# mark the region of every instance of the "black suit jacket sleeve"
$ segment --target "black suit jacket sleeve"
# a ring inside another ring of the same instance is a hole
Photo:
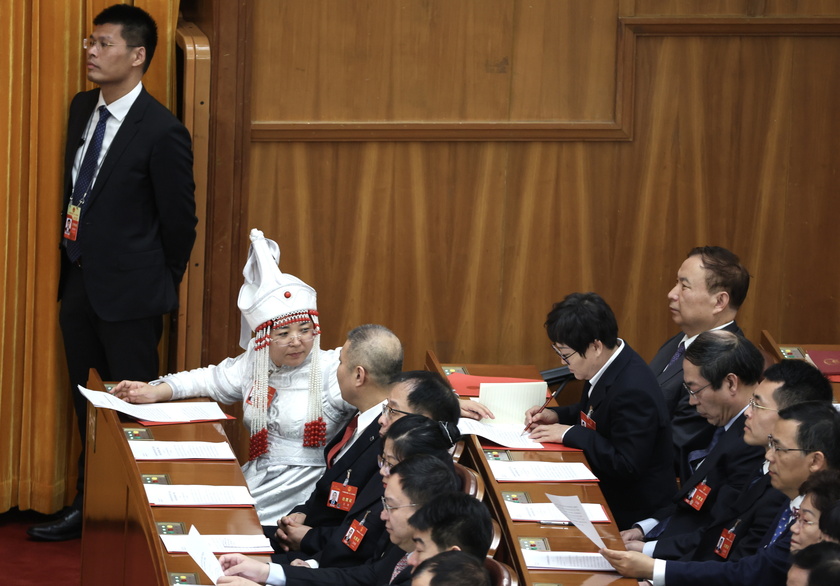
[[[323,586],[370,586],[387,585],[396,566],[400,559],[405,556],[405,552],[390,542],[389,536],[385,534],[380,541],[380,553],[360,566],[345,568],[321,568],[313,569],[288,565],[283,564],[283,569],[286,575],[287,586],[308,585]],[[409,575],[408,571],[404,571],[400,576]]]

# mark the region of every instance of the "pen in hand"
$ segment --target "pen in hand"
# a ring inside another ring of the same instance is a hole
[[[558,388],[551,394],[540,408],[533,414],[532,419],[532,424],[534,418],[545,410],[549,403],[558,396],[558,395],[566,385],[573,377],[569,376],[559,384]],[[520,436],[530,431],[531,424],[527,424],[521,433]]]

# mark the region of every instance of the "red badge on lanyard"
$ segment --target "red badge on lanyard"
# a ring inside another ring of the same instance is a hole
[[[703,481],[695,486],[683,500],[693,508],[699,511],[704,505],[711,490],[712,489]]]
[[[330,492],[326,506],[344,511],[349,511],[355,500],[357,491],[357,487],[349,485],[349,481],[351,470],[348,469],[346,478],[343,483],[333,482],[331,484]]]
[[[357,551],[357,550],[367,531],[367,528],[364,524],[370,511],[368,510],[361,521],[353,520],[350,527],[341,541],[353,551]]]
[[[580,413],[580,425],[585,428],[596,430],[597,428],[596,422],[591,418],[592,411],[591,407],[588,414],[586,414],[582,411]]]
[[[731,529],[724,528],[715,547],[715,553],[724,559],[727,559],[736,536],[735,530],[742,520],[738,519]]]

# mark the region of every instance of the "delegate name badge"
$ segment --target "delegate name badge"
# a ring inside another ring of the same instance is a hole
[[[367,528],[364,523],[370,511],[368,510],[365,514],[364,518],[360,521],[354,519],[352,522],[350,527],[341,541],[353,551],[357,551],[357,550],[367,531]]]
[[[704,481],[697,484],[689,493],[685,498],[684,501],[696,510],[700,510],[704,505],[711,490],[711,489]]]
[[[351,470],[348,470],[346,479],[343,483],[335,482],[331,483],[330,493],[328,497],[327,506],[333,508],[344,511],[349,511],[355,501],[357,491],[357,487],[349,485],[349,481]]]
[[[580,425],[585,428],[591,429],[592,430],[596,430],[597,428],[596,422],[588,415],[581,411],[580,414]]]
[[[77,238],[80,217],[81,207],[74,205],[71,201],[68,205],[64,228],[64,232],[63,236],[68,240],[75,241]]]
[[[731,530],[724,528],[714,550],[717,555],[724,559],[727,559],[735,538],[734,528]]]

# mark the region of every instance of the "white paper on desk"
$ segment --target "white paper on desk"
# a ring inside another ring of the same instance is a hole
[[[487,407],[495,415],[495,419],[484,419],[483,423],[491,425],[506,424],[520,424],[524,427],[525,411],[534,406],[540,406],[545,402],[547,385],[545,382],[491,383],[481,382],[480,386],[478,402]]]
[[[136,460],[236,460],[235,456],[227,442],[174,441],[163,441],[153,440],[151,441],[130,441],[128,444]]]
[[[563,522],[571,524],[569,519],[556,505],[551,502],[545,503],[529,503],[505,501],[509,513],[512,520],[517,521],[548,521]],[[585,514],[590,521],[605,523],[610,521],[602,505],[595,503],[583,503],[582,506]]]
[[[187,552],[190,556],[215,585],[218,579],[223,575],[223,571],[219,562],[206,541],[195,527],[191,525],[187,539]]]
[[[89,390],[79,385],[80,392],[96,407],[112,409],[144,421],[165,422],[184,422],[210,420],[223,420],[227,418],[216,402],[170,402],[138,405],[126,402],[106,392]]]
[[[595,571],[614,571],[614,569],[600,553],[571,552],[565,551],[540,551],[523,549],[522,554],[527,567],[531,569],[553,569]]]
[[[240,553],[252,555],[267,554],[273,554],[274,551],[268,538],[264,535],[202,535],[207,547],[216,555],[228,553]],[[188,545],[189,535],[159,535],[168,553],[181,553],[188,552]]]
[[[458,424],[458,429],[463,434],[477,435],[494,442],[502,446],[512,448],[541,449],[545,448],[542,444],[534,441],[527,435],[523,435],[524,424],[520,423],[516,424],[503,424],[491,425],[481,422],[468,418],[460,418]]]
[[[246,486],[180,485],[143,484],[150,506],[208,506],[213,507],[236,506],[255,506],[255,500],[250,494]]]
[[[587,515],[579,499],[576,495],[568,496],[559,496],[546,494],[550,501],[593,543],[600,548],[606,547],[603,541]]]
[[[489,460],[489,465],[497,482],[576,482],[597,481],[597,478],[584,463],[565,463],[534,461],[503,461]]]

